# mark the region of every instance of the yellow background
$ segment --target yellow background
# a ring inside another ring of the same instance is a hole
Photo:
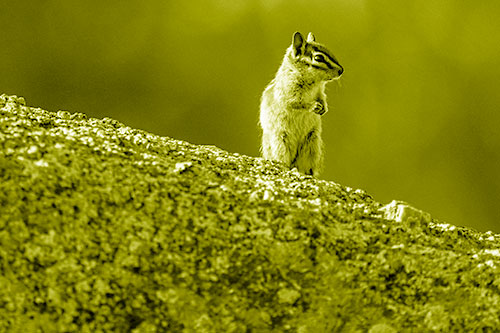
[[[331,82],[328,89],[330,112],[323,117],[326,163],[323,178],[356,188],[366,189],[377,201],[405,200],[445,222],[500,232],[500,113],[500,2],[493,0],[478,1],[318,0],[287,1],[283,0],[224,1],[220,0],[172,1],[21,1],[3,3],[0,12],[0,92],[24,96],[29,104],[55,111],[60,109],[83,112],[94,117],[109,116],[133,127],[199,144],[214,144],[229,151],[256,156],[259,152],[258,106],[261,92],[274,75],[294,31],[314,32],[317,40],[330,48],[345,69],[340,85]]]

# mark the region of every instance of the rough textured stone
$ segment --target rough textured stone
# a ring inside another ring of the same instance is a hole
[[[19,332],[236,332],[435,331],[500,331],[500,247],[499,236],[441,223],[403,203],[384,207],[364,192],[306,176],[275,163],[227,152],[212,146],[199,146],[130,128],[112,119],[91,119],[80,113],[50,112],[25,106],[24,98],[2,95],[0,101],[0,331]]]

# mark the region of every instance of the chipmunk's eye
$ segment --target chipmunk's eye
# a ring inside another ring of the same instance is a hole
[[[314,54],[314,60],[318,62],[325,62],[325,60],[324,56],[320,54],[316,54],[315,56]]]

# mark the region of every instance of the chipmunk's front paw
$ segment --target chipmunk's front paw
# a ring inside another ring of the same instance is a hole
[[[312,107],[311,111],[317,114],[322,115],[326,112],[326,110],[323,104],[319,103],[320,102],[315,102]]]

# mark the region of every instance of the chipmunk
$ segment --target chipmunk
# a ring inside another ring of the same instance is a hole
[[[326,100],[325,87],[326,83],[340,77],[344,70],[332,53],[324,46],[316,42],[313,34],[309,33],[306,41],[301,33],[295,32],[292,39],[292,44],[287,50],[275,77],[265,89],[261,98],[260,111],[260,125],[263,131],[261,152],[265,159],[281,161],[291,168],[295,167],[301,172],[311,175],[317,175],[321,169],[323,157],[323,143],[321,137],[322,130],[320,117],[328,111]]]

